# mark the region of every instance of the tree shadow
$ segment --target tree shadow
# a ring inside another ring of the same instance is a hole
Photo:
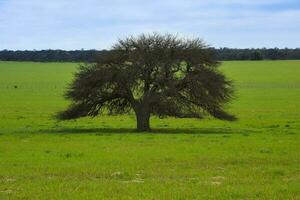
[[[115,134],[248,134],[255,131],[252,130],[246,129],[222,128],[153,128],[151,131],[147,132],[139,132],[135,129],[125,128],[61,128],[59,129],[51,129],[39,130],[38,133],[43,133],[64,134],[94,134],[98,135]]]

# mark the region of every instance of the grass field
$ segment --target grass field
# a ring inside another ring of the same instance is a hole
[[[224,62],[221,68],[227,76],[234,79],[237,91],[235,101],[227,108],[240,119],[236,122],[224,122],[216,120],[158,119],[153,117],[151,121],[154,132],[141,134],[135,132],[135,116],[104,116],[92,119],[88,118],[60,123],[52,118],[55,112],[64,109],[69,103],[63,99],[62,94],[76,69],[76,63],[36,63],[0,62],[0,200],[13,199],[157,199],[272,199],[295,200],[300,198],[300,61],[278,61],[236,62]]]

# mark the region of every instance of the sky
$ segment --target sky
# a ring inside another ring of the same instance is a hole
[[[78,49],[108,49],[120,38],[143,33],[172,33],[182,37],[201,38],[209,45],[215,47],[248,48],[271,48],[275,47],[282,48],[300,48],[300,0],[171,0],[0,0],[0,49],[20,50],[63,49],[67,50]]]

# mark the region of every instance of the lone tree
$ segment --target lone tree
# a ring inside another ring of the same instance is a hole
[[[234,116],[224,111],[224,105],[232,99],[233,89],[231,81],[226,78],[218,69],[219,63],[214,58],[213,51],[199,39],[182,39],[169,34],[162,35],[158,34],[153,34],[149,35],[141,35],[137,37],[131,37],[118,41],[111,50],[98,56],[95,63],[86,64],[81,66],[79,72],[76,73],[74,80],[68,89],[65,96],[73,102],[68,109],[58,114],[58,118],[64,120],[77,118],[87,116],[96,116],[102,113],[117,114],[129,113],[133,110],[136,116],[138,131],[150,131],[150,125],[149,121],[151,113],[160,117],[171,116],[182,118],[202,118],[208,115],[224,120],[235,120]]]

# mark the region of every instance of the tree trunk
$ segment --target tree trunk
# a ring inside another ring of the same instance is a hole
[[[136,109],[135,114],[136,112],[137,127],[137,131],[140,132],[150,131],[150,113],[149,109],[144,108],[141,106],[140,108]]]

